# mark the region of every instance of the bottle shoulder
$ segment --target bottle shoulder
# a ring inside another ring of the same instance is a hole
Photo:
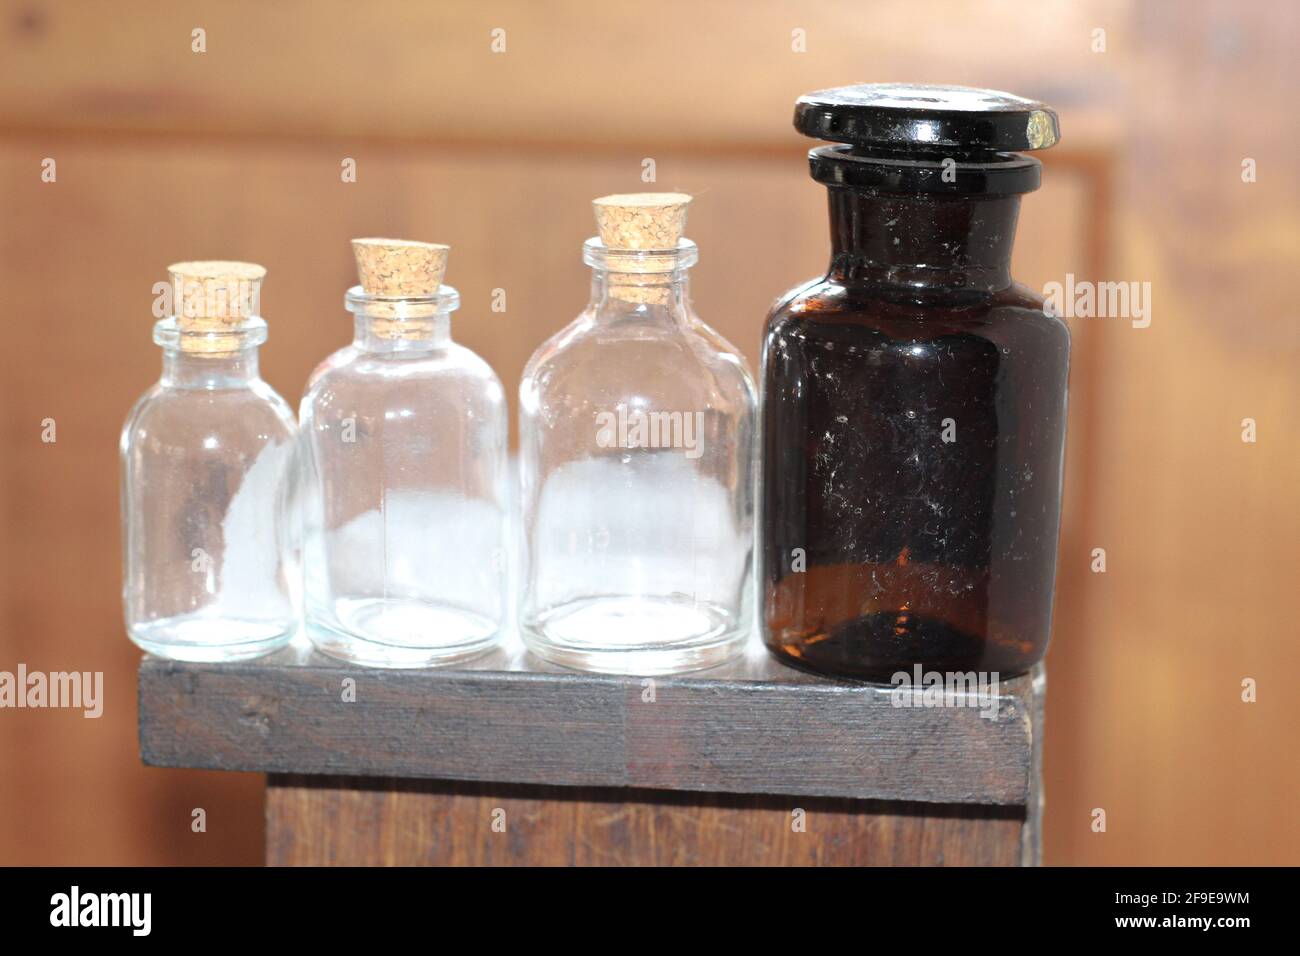
[[[824,307],[823,300],[834,291],[834,284],[826,277],[810,279],[791,288],[776,298],[768,312],[768,326],[790,315],[819,310]]]
[[[752,371],[745,354],[720,333],[697,316],[692,315],[692,342],[702,347],[707,358],[706,365],[711,368],[721,384],[725,385],[726,389],[743,398],[751,405],[756,402],[756,388]]]
[[[354,411],[397,403],[409,407],[423,402],[492,408],[505,405],[504,390],[496,373],[484,359],[472,350],[457,343],[449,343],[436,349],[415,354],[366,352],[351,346],[337,352],[319,366],[309,379],[300,405],[300,416],[305,419],[317,409],[349,407]]]
[[[525,365],[522,375],[523,382],[543,376],[547,373],[558,355],[562,355],[567,348],[575,343],[581,345],[589,332],[594,326],[594,320],[589,310],[585,310],[579,316],[543,341],[534,351]]]
[[[706,346],[712,353],[725,357],[738,364],[748,377],[750,375],[747,357],[742,350],[737,347],[710,325],[697,316],[692,314],[692,331]]]
[[[127,425],[161,417],[188,414],[204,419],[218,419],[236,412],[259,419],[270,418],[292,422],[291,405],[269,384],[260,378],[238,388],[173,387],[158,381],[138,397],[127,416]]]
[[[125,425],[128,428],[143,415],[154,408],[165,390],[161,382],[155,382],[138,397],[131,407],[127,415]]]
[[[173,388],[158,382],[141,395],[128,414],[120,436],[121,449],[125,454],[130,448],[147,446],[157,450],[216,449],[286,442],[292,438],[296,430],[296,421],[291,407],[270,385],[260,380],[242,388],[211,389],[197,388]]]
[[[310,392],[319,380],[329,374],[334,370],[351,362],[357,353],[355,346],[350,343],[349,344],[331,353],[316,366],[309,375],[303,389],[304,394]]]
[[[673,401],[709,406],[753,403],[753,379],[743,353],[693,313],[688,321],[670,324],[627,321],[596,321],[586,312],[536,349],[526,366],[520,384],[521,403],[525,409],[556,401],[608,406],[636,397],[661,405]]]
[[[856,328],[866,333],[874,331],[891,338],[923,337],[928,339],[939,335],[962,334],[995,338],[1005,334],[1030,334],[1069,341],[1068,327],[1046,308],[1044,297],[1017,281],[998,291],[962,293],[959,289],[936,296],[869,286],[849,286],[828,277],[797,286],[775,303],[767,319],[765,341],[769,343],[786,336],[818,338],[843,336]]]
[[[415,353],[407,352],[368,352],[349,346],[334,353],[320,364],[309,377],[304,391],[308,393],[354,383],[381,386],[385,383],[397,383],[423,379],[475,379],[499,383],[499,378],[486,360],[467,347],[453,342],[432,350]]]

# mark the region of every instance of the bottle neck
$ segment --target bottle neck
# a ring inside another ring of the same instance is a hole
[[[841,187],[829,188],[832,257],[828,278],[849,285],[879,285],[923,291],[998,291],[1011,283],[1010,264],[1019,205],[1019,195],[974,198],[913,194],[893,194]]]
[[[689,280],[686,267],[663,273],[637,273],[598,268],[593,268],[589,309],[598,322],[613,321],[635,318],[640,321],[674,324],[687,322],[690,313]]]
[[[213,353],[187,351],[179,348],[164,348],[161,384],[168,387],[202,389],[228,389],[245,387],[260,379],[257,346],[251,346],[231,352]]]
[[[355,314],[353,346],[359,350],[372,353],[420,353],[442,348],[451,343],[451,323],[449,311],[416,318],[396,319],[379,314],[359,311]]]

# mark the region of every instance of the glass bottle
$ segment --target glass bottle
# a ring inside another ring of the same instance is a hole
[[[352,242],[361,282],[346,293],[345,307],[355,315],[355,340],[323,362],[310,377],[300,408],[301,489],[304,511],[305,613],[308,633],[315,646],[329,655],[373,666],[416,667],[467,660],[492,648],[501,627],[506,599],[505,553],[507,424],[503,388],[488,363],[451,339],[451,313],[460,306],[457,290],[442,284],[449,246],[387,239],[362,239]]]
[[[130,640],[151,654],[186,661],[231,661],[262,655],[286,643],[296,630],[299,573],[292,523],[285,520],[295,426],[291,409],[258,374],[258,348],[267,338],[267,325],[258,313],[263,267],[241,262],[185,262],[170,266],[173,314],[155,323],[153,340],[164,349],[161,380],[141,397],[128,417],[121,436],[125,619]]]
[[[698,259],[695,245],[682,237],[689,195],[648,193],[605,197],[594,202],[600,236],[584,243],[584,261],[593,268],[591,299],[581,316],[539,348],[526,367],[520,389],[520,461],[525,545],[519,627],[529,648],[545,660],[576,668],[617,673],[654,674],[711,666],[737,653],[750,626],[755,391],[742,355],[697,317],[690,306],[686,272]]]
[[[790,291],[769,314],[763,349],[762,581],[764,642],[781,658],[818,671],[885,681],[902,671],[1022,673],[1044,655],[1050,630],[1061,492],[1069,338],[1065,324],[1045,311],[1042,298],[1011,280],[1009,267],[1020,196],[1040,185],[1040,163],[1010,150],[1050,147],[1058,138],[1056,116],[1046,106],[1006,94],[964,88],[867,85],[811,93],[798,101],[794,125],[806,135],[847,143],[811,151],[811,175],[829,188],[832,255],[827,275]]]

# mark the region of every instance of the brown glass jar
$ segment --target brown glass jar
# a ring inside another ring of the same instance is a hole
[[[1059,524],[1069,342],[1066,326],[1045,312],[1042,298],[1011,280],[1009,269],[1020,195],[1039,186],[1040,164],[1011,150],[1050,147],[1057,139],[1056,116],[1044,106],[1006,94],[944,87],[857,86],[809,94],[796,107],[795,126],[808,135],[847,143],[810,152],[811,175],[829,187],[832,255],[828,274],[788,292],[770,313],[763,348],[761,550],[764,637],[769,649],[785,660],[820,672],[884,681],[903,671],[1022,673],[1043,656],[1049,638]]]

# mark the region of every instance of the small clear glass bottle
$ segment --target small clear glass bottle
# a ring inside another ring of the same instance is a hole
[[[694,314],[689,303],[687,271],[698,259],[695,244],[681,237],[690,196],[679,194],[634,194],[605,197],[594,202],[601,237],[586,241],[583,260],[593,268],[592,297],[583,314],[534,353],[522,378],[520,456],[525,544],[519,625],[526,644],[539,657],[566,666],[613,673],[656,674],[713,666],[738,652],[750,627],[755,389],[742,355]]]
[[[353,242],[361,284],[346,292],[346,308],[355,315],[355,341],[330,357],[311,375],[300,409],[301,492],[304,511],[305,614],[310,640],[328,655],[373,666],[416,667],[467,660],[490,649],[495,643],[506,610],[507,420],[503,389],[491,367],[472,351],[451,341],[450,314],[460,306],[457,290],[442,284],[448,246],[388,239],[361,239]]]
[[[187,661],[231,661],[262,655],[288,642],[296,629],[299,576],[293,524],[284,518],[291,477],[295,424],[291,409],[258,374],[258,348],[267,338],[267,325],[258,314],[263,267],[240,262],[189,262],[170,265],[174,314],[155,323],[154,340],[164,351],[162,379],[135,404],[121,434],[125,622],[131,641],[152,654]]]

